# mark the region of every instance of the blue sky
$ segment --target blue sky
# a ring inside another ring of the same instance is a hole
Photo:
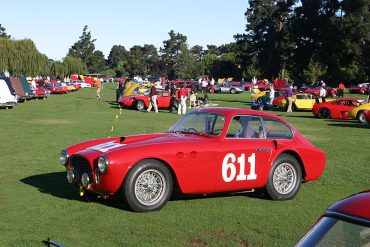
[[[113,45],[123,45],[127,50],[135,45],[153,44],[158,48],[163,46],[163,41],[169,38],[168,31],[173,30],[187,36],[189,46],[201,45],[205,48],[207,44],[219,45],[234,42],[233,35],[239,33],[244,33],[246,22],[244,14],[248,6],[248,0],[185,0],[181,1],[167,0],[106,0],[102,1],[94,0],[61,0],[57,1],[47,0],[8,0],[1,4],[2,9],[0,17],[0,24],[6,28],[6,33],[17,39],[29,38],[34,41],[39,51],[45,54],[51,59],[60,60],[67,54],[68,50],[81,36],[84,25],[88,25],[88,29],[96,40],[95,48],[102,51],[107,58]]]

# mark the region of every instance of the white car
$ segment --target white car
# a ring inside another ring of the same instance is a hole
[[[91,88],[91,84],[87,83],[86,83],[82,80],[78,80],[80,81],[72,81],[72,83],[76,83],[80,85],[82,89],[83,88]]]
[[[12,95],[6,82],[2,79],[0,79],[0,107],[8,108],[12,108],[13,106],[17,104],[17,96],[13,95]]]

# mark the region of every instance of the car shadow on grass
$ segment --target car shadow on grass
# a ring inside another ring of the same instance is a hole
[[[129,210],[128,206],[121,201],[123,200],[119,197],[114,197],[107,199],[97,198],[96,196],[86,193],[82,196],[79,195],[79,189],[72,185],[68,183],[65,172],[54,172],[52,173],[48,173],[35,175],[24,178],[20,180],[23,183],[34,187],[38,189],[42,193],[48,194],[52,196],[64,199],[80,201],[88,202],[92,202],[101,204],[105,206],[116,208],[118,209]]]
[[[218,198],[224,198],[238,196],[245,196],[251,198],[266,200],[270,200],[269,199],[263,192],[259,190],[254,190],[256,191],[250,191],[230,192],[224,192],[208,194],[183,194],[176,192],[173,193],[171,197],[170,201],[179,201],[186,200],[184,201],[193,200],[205,199]]]
[[[339,127],[346,127],[357,128],[370,129],[370,125],[369,124],[353,123],[335,123],[331,124],[328,124],[328,126]]]

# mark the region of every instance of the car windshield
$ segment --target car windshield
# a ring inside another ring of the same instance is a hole
[[[299,244],[300,247],[305,246],[365,246],[370,246],[370,228],[368,227],[340,220],[329,217],[323,217],[315,226],[310,232]]]
[[[180,133],[202,134],[216,136],[220,135],[224,127],[225,120],[225,116],[217,113],[201,112],[194,111],[194,112],[187,114],[178,121],[173,127],[169,129],[169,132]]]

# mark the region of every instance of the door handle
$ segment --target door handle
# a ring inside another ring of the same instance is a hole
[[[272,150],[268,148],[257,148],[257,150],[256,148],[257,152],[269,152]]]

